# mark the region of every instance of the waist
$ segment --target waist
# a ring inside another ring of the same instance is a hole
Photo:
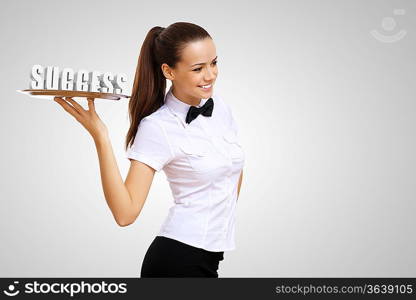
[[[178,240],[171,238],[169,238],[165,236],[157,235],[155,239],[156,240],[163,243],[168,247],[175,247],[184,248],[190,251],[203,253],[203,254],[219,260],[223,260],[224,251],[209,251],[205,249],[196,247],[182,242]]]

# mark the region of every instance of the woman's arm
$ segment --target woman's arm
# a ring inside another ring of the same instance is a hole
[[[88,98],[88,105],[89,109],[85,110],[82,106],[70,97],[63,98],[55,96],[54,100],[59,104],[83,126],[91,135],[94,141],[98,154],[102,185],[106,201],[118,225],[122,226],[126,226],[134,222],[134,221],[140,213],[146,199],[154,176],[155,170],[149,166],[138,161],[132,161],[130,169],[124,184],[119,171],[108,134],[107,128],[96,113],[94,99]]]
[[[127,225],[126,215],[132,208],[131,198],[120,174],[118,166],[115,158],[110,140],[107,135],[105,136],[94,140],[98,156],[103,191],[108,205],[118,225],[123,226]]]
[[[110,140],[107,135],[98,139],[94,139],[98,155],[100,168],[102,186],[107,203],[118,225],[123,226],[127,226],[134,222],[137,217],[140,213],[145,202],[156,170],[143,163],[132,160],[130,169],[124,184],[112,149]]]
[[[242,182],[243,175],[243,171],[242,169],[240,176],[238,184],[238,193],[237,200],[239,196],[239,195]]]

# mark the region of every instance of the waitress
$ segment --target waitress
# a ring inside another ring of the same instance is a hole
[[[71,98],[54,98],[84,126],[94,139],[99,159],[102,184],[107,203],[117,223],[121,226],[131,225],[140,214],[149,192],[155,172],[163,170],[170,185],[174,202],[157,235],[146,252],[141,269],[140,277],[218,277],[219,262],[224,259],[224,251],[235,250],[236,206],[242,180],[245,155],[238,137],[238,128],[229,106],[213,88],[218,74],[216,47],[211,37],[200,25],[184,22],[178,22],[166,27],[153,27],[148,33],[141,48],[129,106],[130,126],[126,139],[127,158],[132,162],[124,183],[119,171],[105,124],[101,121],[95,110],[94,99],[88,99],[89,110],[85,110]],[[172,84],[165,94],[167,78]]]

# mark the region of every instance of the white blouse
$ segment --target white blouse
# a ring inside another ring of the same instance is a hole
[[[164,170],[172,192],[174,203],[170,208],[168,214],[159,231],[159,235],[172,238],[195,247],[202,248],[209,251],[229,251],[235,249],[235,230],[236,208],[239,177],[244,165],[245,155],[238,137],[238,128],[230,108],[217,93],[213,92],[212,97],[214,104],[212,116],[208,117],[201,114],[188,125],[185,121],[190,105],[177,99],[172,93],[172,85],[165,96],[164,105],[141,121],[133,144],[127,151],[127,158],[140,161],[148,165],[157,171]],[[199,107],[206,103],[208,99],[201,99]]]

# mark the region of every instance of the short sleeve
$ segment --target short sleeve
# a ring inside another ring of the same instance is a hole
[[[144,163],[156,170],[159,171],[173,158],[173,153],[171,150],[167,135],[164,129],[157,120],[149,117],[144,117],[139,124],[135,139],[131,147],[127,149],[126,156],[129,159],[133,159]]]

